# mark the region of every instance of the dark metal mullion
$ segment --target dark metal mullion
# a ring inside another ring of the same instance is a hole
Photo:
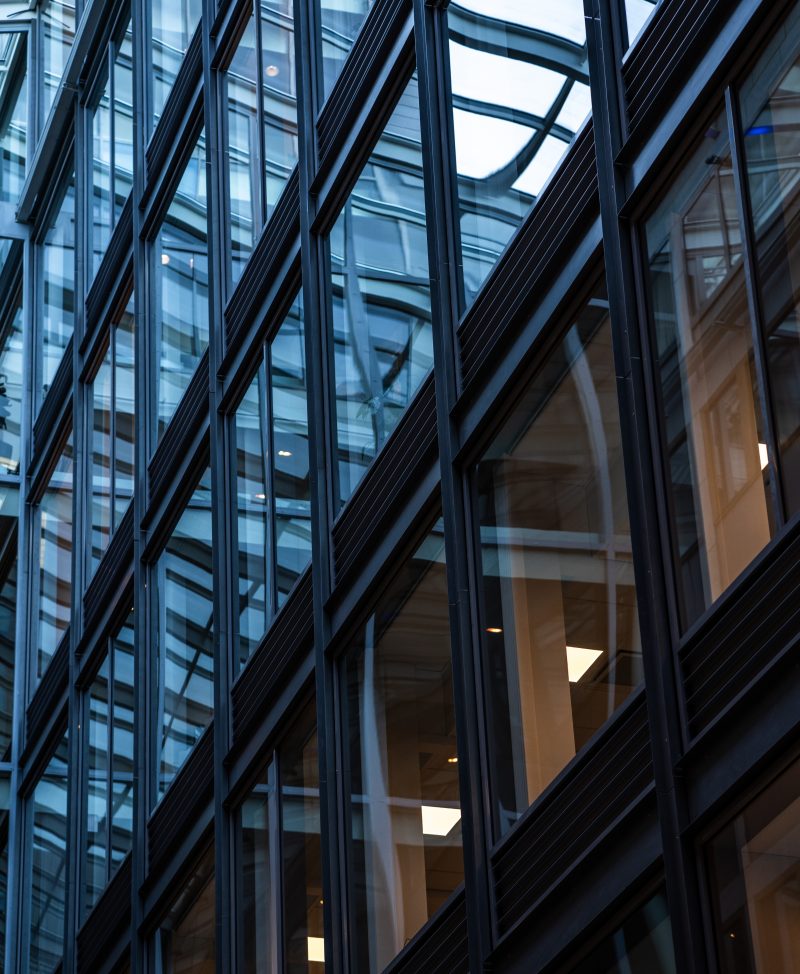
[[[777,531],[781,528],[786,520],[781,487],[783,480],[781,473],[782,460],[778,449],[775,419],[768,387],[767,361],[768,357],[763,314],[757,282],[756,247],[748,185],[744,175],[746,168],[742,129],[737,97],[730,85],[725,92],[726,113],[730,139],[737,210],[741,233],[743,266],[749,313],[749,320],[757,380],[759,403],[765,428],[763,432],[766,439],[771,475],[769,479],[770,489]]]

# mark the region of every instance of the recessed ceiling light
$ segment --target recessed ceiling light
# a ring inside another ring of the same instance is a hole
[[[268,77],[272,78],[278,76],[279,72],[279,68],[275,65],[271,64],[266,67],[266,73]]]
[[[760,464],[761,471],[767,467],[769,461],[767,444],[759,442],[758,445]]]
[[[307,958],[309,962],[315,962],[324,963],[325,958],[324,945],[324,938],[307,936],[307,950],[308,956]]]
[[[168,265],[170,262],[170,258],[169,254],[165,253],[161,253],[161,261],[162,265]]]
[[[462,816],[459,808],[421,805],[421,811],[423,835],[446,837]]]
[[[578,682],[581,678],[598,658],[602,655],[603,651],[594,649],[570,646],[566,646],[568,673],[569,682],[574,683]]]
[[[285,450],[281,449],[283,450],[278,450],[278,455],[282,457],[288,457],[292,456],[292,455],[291,451]]]
[[[458,757],[456,756],[452,756],[447,759],[448,763],[453,764],[457,764],[458,762]]]
[[[490,634],[501,634],[503,631],[503,629],[499,627],[487,627],[486,632]]]

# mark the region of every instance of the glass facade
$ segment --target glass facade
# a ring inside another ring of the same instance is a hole
[[[148,6],[151,22],[150,69],[148,73],[152,104],[153,125],[157,124],[168,98],[193,35],[201,19],[202,7],[200,0],[181,0],[177,4],[168,0],[154,0]]]
[[[27,60],[27,34],[10,32],[0,35],[0,103],[5,107],[0,127],[0,202],[14,202],[18,197],[25,177],[28,140],[27,125],[27,105],[28,93]]]
[[[76,239],[75,216],[75,188],[73,175],[64,186],[59,204],[39,248],[41,275],[41,333],[37,342],[37,355],[40,371],[39,388],[42,398],[48,392],[74,330],[75,306],[75,247]]]

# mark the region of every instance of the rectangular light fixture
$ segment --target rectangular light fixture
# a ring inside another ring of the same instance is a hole
[[[763,470],[766,468],[769,462],[768,451],[767,444],[759,442],[758,445],[760,464],[760,469]]]
[[[566,646],[566,650],[569,682],[573,683],[577,683],[593,664],[602,654],[602,650],[571,646]]]
[[[460,808],[421,805],[421,809],[423,834],[433,836],[447,836],[461,818]]]
[[[324,963],[325,959],[324,942],[324,938],[308,936],[307,939],[308,962],[315,962]]]

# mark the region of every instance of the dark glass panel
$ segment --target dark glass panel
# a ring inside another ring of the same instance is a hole
[[[50,974],[62,957],[64,948],[66,892],[66,873],[68,854],[67,812],[68,808],[68,743],[66,733],[57,751],[50,760],[29,801],[32,833],[32,854],[30,862],[30,910],[28,956],[28,974]]]
[[[343,692],[345,699],[343,736],[349,753],[343,784],[349,800],[351,845],[350,878],[350,915],[353,970],[381,971],[437,910],[463,879],[461,821],[449,629],[449,611],[442,530],[439,524],[410,557],[359,630],[344,661]]]
[[[412,77],[330,235],[339,496],[344,504],[399,420],[432,365],[432,345],[429,277],[417,79]]]
[[[17,532],[16,519],[0,517],[0,760],[9,760],[13,728],[13,705],[16,637],[17,563]]]
[[[112,82],[109,76],[92,116],[92,201],[91,205],[92,219],[92,260],[91,277],[97,272],[110,240],[114,218],[112,200]]]
[[[259,175],[256,162],[258,158],[259,129],[257,95],[258,80],[257,43],[255,18],[251,17],[224,77],[227,106],[227,145],[226,149],[229,201],[231,276],[234,283],[238,280],[254,245],[258,221],[257,216],[260,198]]]
[[[27,36],[23,33],[0,33],[0,104],[4,105],[0,119],[0,202],[15,202],[18,198],[25,179],[28,123],[27,78]]]
[[[775,780],[711,840],[707,849],[707,869],[710,881],[713,917],[720,974],[796,974],[800,955],[800,794],[800,764],[795,763]]]
[[[112,743],[109,736],[110,686],[110,664],[107,656],[90,687],[88,698],[87,797],[85,884],[85,911],[91,910],[105,886],[108,874],[107,850],[109,821],[108,816],[109,799],[108,786],[109,759]]]
[[[235,913],[237,969],[241,974],[275,974],[277,967],[277,917],[278,895],[273,889],[276,864],[272,844],[277,821],[275,766],[271,763],[239,808],[237,815],[235,879],[237,904]]]
[[[747,175],[755,229],[755,247],[767,349],[767,369],[781,465],[783,491],[788,516],[800,512],[800,40],[800,6],[798,5],[743,87],[741,95]]]
[[[133,115],[132,74],[133,68],[132,33],[129,23],[117,49],[113,67],[114,91],[114,222],[118,220],[126,199],[132,189],[133,179]]]
[[[22,392],[23,386],[23,246],[21,242],[0,237],[0,477],[19,473]]]
[[[107,546],[111,531],[112,455],[112,378],[113,374],[112,349],[110,344],[92,384],[92,500],[91,522],[92,526],[92,573],[96,568]]]
[[[126,305],[113,322],[113,336],[115,344],[114,373],[114,417],[113,492],[114,502],[112,510],[113,526],[117,527],[128,506],[134,489],[135,405],[135,389],[134,298],[132,293]]]
[[[153,122],[157,124],[179,71],[193,34],[201,18],[202,10],[202,0],[153,0],[151,8],[152,35],[151,40],[151,75],[153,106]]]
[[[751,327],[745,287],[740,233],[724,113],[706,129],[699,145],[690,150],[681,174],[646,225],[651,300],[674,545],[674,556],[683,627],[689,626],[728,587],[770,539],[773,529],[768,482],[772,477],[755,379]]]
[[[161,924],[158,935],[157,954],[154,969],[165,974],[216,974],[215,960],[216,940],[214,857],[212,848],[189,877]]]
[[[260,0],[262,76],[262,95],[264,126],[266,196],[266,217],[269,217],[298,159],[298,137],[293,0]]]
[[[40,130],[43,128],[62,78],[75,35],[76,13],[74,0],[47,0],[41,7],[40,20],[42,31],[42,83],[43,107]]]
[[[448,7],[449,47],[460,218],[462,258],[466,299],[469,304],[513,234],[544,187],[591,108],[583,10],[579,3],[527,3],[516,0],[455,0]]]
[[[110,812],[111,831],[110,840],[110,872],[112,875],[132,846],[133,823],[134,753],[133,744],[134,714],[134,611],[132,607],[128,618],[112,641],[113,661],[113,691]]]
[[[9,818],[10,796],[10,779],[3,776],[0,780],[0,974],[5,974],[5,954],[7,931],[7,905],[9,888],[8,851]]]
[[[329,95],[358,33],[375,0],[320,0],[320,17],[325,98]]]
[[[164,793],[212,717],[214,693],[212,524],[210,474],[207,470],[183,512],[158,562],[158,617],[159,627],[158,650],[158,709],[160,724],[158,779],[159,796]]]
[[[41,375],[42,393],[47,394],[74,328],[75,298],[75,215],[74,178],[70,178],[54,220],[47,232],[41,250],[42,302],[42,316],[41,349],[36,352],[42,355]]]
[[[476,471],[483,582],[481,623],[487,678],[491,744],[490,758],[500,833],[504,833],[643,679],[610,322],[604,294],[591,298],[543,366],[480,461]]]

